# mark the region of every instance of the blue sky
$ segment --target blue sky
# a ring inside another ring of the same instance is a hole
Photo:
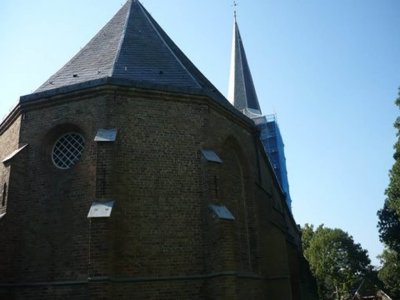
[[[369,251],[371,259],[377,264],[375,257],[383,249],[378,239],[376,211],[383,205],[385,189],[388,183],[388,171],[393,163],[392,156],[396,133],[392,125],[399,112],[394,104],[400,82],[400,0],[338,0],[334,1],[316,0],[240,0],[238,8],[238,21],[262,109],[265,114],[276,113],[284,140],[294,216],[298,224],[309,223],[341,228],[353,235],[354,239]],[[19,96],[31,93],[64,64],[106,23],[123,4],[124,0],[66,0],[50,1],[2,0],[0,4],[0,65],[2,69],[0,73],[0,115],[5,115],[18,100]],[[206,76],[226,95],[227,90],[232,32],[232,0],[168,0],[142,0],[143,4],[169,35]]]

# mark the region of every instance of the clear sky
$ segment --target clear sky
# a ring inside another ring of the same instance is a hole
[[[400,82],[400,0],[239,0],[238,21],[263,113],[276,113],[285,144],[288,173],[295,219],[300,224],[309,223],[341,228],[349,233],[368,251],[373,262],[382,249],[378,239],[376,211],[383,206],[385,188],[388,183],[388,171],[393,163],[393,145],[395,141],[395,131],[392,125],[399,112],[394,104]],[[125,0],[34,0],[1,0],[0,5],[0,115],[6,115],[18,100],[19,96],[31,93],[63,65],[90,40],[123,4]],[[143,4],[169,35],[206,76],[226,95],[228,80],[232,31],[232,0],[168,0],[142,0]]]

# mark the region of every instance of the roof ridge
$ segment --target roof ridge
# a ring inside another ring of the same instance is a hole
[[[155,31],[157,35],[170,52],[182,67],[192,79],[199,88],[203,87],[202,86],[195,77],[191,73],[183,63],[179,57],[174,52],[169,45],[162,36],[159,31],[155,25],[153,21],[156,21],[152,18],[153,17],[149,18],[149,14],[146,9],[142,6],[140,2],[136,0],[133,0],[138,2],[140,8],[149,22],[152,27]]]
[[[111,77],[114,74],[116,63],[120,55],[121,51],[122,45],[126,37],[125,33],[126,33],[127,26],[128,22],[132,7],[132,3],[137,1],[138,0],[128,0],[126,4],[124,5],[128,5],[129,2],[131,2],[130,6],[129,4],[129,9],[127,15],[126,13],[124,28],[122,32],[121,38],[119,42],[118,49],[118,50],[115,55],[114,60],[110,74]]]

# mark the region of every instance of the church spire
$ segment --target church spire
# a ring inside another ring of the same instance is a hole
[[[228,93],[228,100],[239,110],[246,114],[250,113],[251,114],[262,115],[256,92],[247,60],[246,55],[237,22],[236,11],[237,4],[234,0],[234,14],[233,35],[231,59],[230,73]]]

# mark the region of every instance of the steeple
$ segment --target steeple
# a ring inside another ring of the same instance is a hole
[[[236,13],[236,1],[234,1],[234,17],[231,65],[229,82],[228,99],[238,110],[253,120],[255,125],[260,131],[260,139],[273,168],[277,179],[285,195],[288,208],[291,209],[291,199],[289,191],[289,185],[287,175],[286,163],[283,140],[275,116],[264,116],[261,111],[244,48],[237,22]]]
[[[234,17],[231,62],[229,84],[228,95],[228,99],[237,109],[250,116],[255,115],[262,115],[253,81],[247,59],[237,22],[236,16],[236,12],[235,10]]]
[[[37,93],[81,84],[107,78],[123,80],[137,84],[143,83],[172,88],[186,88],[198,90],[216,92],[216,88],[209,82],[174,43],[140,3],[136,0],[129,0],[84,48],[80,51],[63,67],[34,92]]]

